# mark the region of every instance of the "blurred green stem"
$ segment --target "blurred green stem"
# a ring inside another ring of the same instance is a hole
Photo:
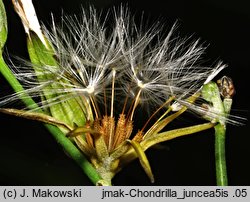
[[[216,177],[217,185],[220,186],[227,186],[228,184],[227,174],[226,161],[225,149],[226,131],[226,127],[219,123],[214,127],[215,131],[215,155]]]

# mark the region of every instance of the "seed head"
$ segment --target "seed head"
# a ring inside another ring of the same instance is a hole
[[[38,99],[39,108],[45,111],[54,118],[55,112],[51,108],[55,106],[59,106],[56,110],[64,110],[63,103],[68,102],[70,107],[72,99],[77,103],[77,110],[82,110],[82,115],[86,121],[85,125],[77,124],[74,118],[75,109],[65,111],[71,114],[67,123],[72,130],[67,133],[84,153],[89,156],[91,161],[101,173],[106,172],[103,176],[112,175],[119,170],[120,157],[124,155],[131,159],[130,152],[134,148],[144,169],[153,182],[153,176],[144,152],[148,147],[166,139],[164,132],[160,138],[156,136],[168,123],[185,111],[186,107],[203,116],[206,109],[195,104],[195,102],[203,85],[209,82],[226,66],[220,62],[214,66],[202,66],[201,61],[204,49],[200,44],[199,40],[192,41],[188,38],[182,38],[174,36],[175,24],[166,35],[157,23],[145,31],[142,24],[137,25],[128,10],[123,7],[106,15],[97,14],[96,10],[90,6],[89,11],[83,10],[81,17],[73,16],[62,17],[62,22],[59,26],[52,20],[52,28],[48,29],[43,26],[42,31],[48,49],[44,53],[48,50],[53,57],[53,62],[43,62],[35,65],[27,62],[21,67],[13,67],[13,72],[24,86],[26,90],[19,92],[0,101],[1,105],[16,100],[21,96],[29,95],[33,98]],[[134,122],[138,105],[147,104],[151,111],[150,116],[140,131],[134,131]],[[170,110],[177,110],[176,114],[167,116]],[[224,116],[215,112],[205,116]],[[202,126],[206,129],[213,127],[213,123]],[[157,115],[158,119],[150,126],[151,122]]]

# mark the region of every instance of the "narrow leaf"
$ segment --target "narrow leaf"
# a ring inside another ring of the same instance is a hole
[[[154,178],[149,162],[143,149],[139,143],[135,141],[131,140],[128,139],[127,142],[129,142],[135,151],[144,170],[147,175],[152,183],[154,183]]]
[[[144,151],[150,147],[159,143],[173,139],[179,137],[192,134],[195,133],[212,128],[215,124],[210,122],[209,123],[201,124],[193,126],[186,127],[184,128],[176,129],[168,131],[153,135],[150,137],[146,139],[141,142],[141,145]]]
[[[0,0],[0,50],[2,55],[2,50],[4,46],[7,39],[7,19],[5,10],[4,5],[2,1],[3,0]]]
[[[60,127],[64,127],[66,130],[71,131],[72,129],[72,128],[63,122],[60,121],[48,115],[41,113],[29,111],[20,110],[16,109],[8,108],[0,108],[0,112],[12,115],[19,117],[20,117],[32,120],[39,121],[45,123],[54,125]]]

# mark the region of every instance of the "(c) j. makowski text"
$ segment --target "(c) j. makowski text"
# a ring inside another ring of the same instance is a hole
[[[64,190],[60,190],[42,189],[31,189],[31,192],[26,191],[26,189],[24,189],[20,192],[19,196],[22,197],[29,197],[40,198],[38,197],[45,198],[58,198],[56,197],[63,198],[78,198],[82,197],[82,189],[78,189]]]

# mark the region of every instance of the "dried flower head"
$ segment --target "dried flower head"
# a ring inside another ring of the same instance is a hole
[[[164,36],[159,25],[152,26],[149,30],[143,31],[143,24],[137,25],[127,9],[122,7],[118,10],[106,16],[98,15],[96,10],[92,8],[87,11],[83,10],[81,17],[63,17],[61,26],[57,26],[54,22],[51,31],[43,27],[44,41],[41,42],[47,46],[42,50],[44,55],[53,55],[49,60],[40,60],[21,67],[14,67],[13,70],[16,76],[24,86],[26,90],[17,93],[0,101],[1,105],[28,95],[38,100],[38,107],[21,115],[27,118],[32,118],[34,110],[43,111],[47,115],[40,115],[40,121],[51,123],[59,126],[68,137],[72,139],[89,158],[100,174],[104,179],[109,180],[119,171],[124,164],[138,157],[144,169],[152,181],[154,180],[150,167],[144,152],[149,147],[163,141],[213,127],[213,123],[208,123],[198,127],[187,128],[183,130],[179,129],[171,133],[161,132],[164,127],[187,109],[191,109],[203,115],[207,110],[198,106],[193,102],[199,97],[202,86],[212,80],[226,66],[220,62],[214,67],[201,66],[200,60],[205,49],[199,44],[199,40],[192,42],[173,35],[176,25],[171,29],[168,34]],[[140,104],[147,104],[147,108],[150,108],[150,115],[141,128],[134,128],[134,118],[137,114],[137,109]],[[29,24],[25,23],[26,29],[33,44],[40,38],[35,38],[36,33],[29,33]],[[215,112],[207,115],[212,117],[224,115]],[[8,113],[16,114],[20,111],[4,110]],[[62,111],[65,116],[59,116]],[[157,117],[156,121],[152,120]]]

